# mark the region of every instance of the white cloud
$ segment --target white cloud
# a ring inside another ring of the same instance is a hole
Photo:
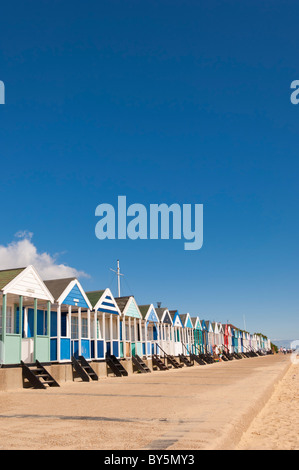
[[[13,241],[6,246],[0,245],[0,270],[6,269],[10,269],[32,265],[36,268],[43,280],[52,279],[72,277],[89,277],[86,273],[64,264],[58,264],[57,259],[58,255],[51,255],[45,252],[43,253],[39,253],[36,247],[31,241],[33,234],[27,231],[19,231],[15,236],[20,239],[17,241]]]

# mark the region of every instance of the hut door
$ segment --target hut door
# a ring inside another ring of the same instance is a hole
[[[34,348],[33,325],[34,321],[33,314],[33,309],[25,308],[23,315],[23,329],[24,329],[21,348],[21,358],[23,362],[28,363],[34,363]]]
[[[23,338],[22,341],[22,361],[26,363],[33,363],[34,361],[34,339],[32,338]]]

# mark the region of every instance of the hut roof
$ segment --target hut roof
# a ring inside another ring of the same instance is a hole
[[[23,268],[19,268],[3,270],[0,271],[0,289],[2,289],[25,269],[23,266]]]
[[[106,290],[97,290],[99,291],[94,291],[86,292],[86,296],[87,296],[92,306],[92,307],[96,307],[95,306],[105,291]]]
[[[72,277],[74,278],[64,278],[60,279],[48,280],[44,281],[45,284],[48,289],[51,293],[55,300],[57,300],[72,281],[76,279],[76,278]]]
[[[115,298],[115,300],[121,312],[121,314],[124,310],[126,306],[128,301],[132,296],[126,296],[122,297],[119,297]]]
[[[151,305],[152,304],[147,304],[149,305],[140,305],[142,306],[138,305],[138,306],[143,318],[145,318]]]

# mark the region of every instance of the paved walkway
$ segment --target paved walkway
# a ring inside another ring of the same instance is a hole
[[[175,450],[234,448],[242,434],[272,393],[274,384],[285,374],[291,364],[289,356],[277,355],[253,358],[167,371],[159,371],[148,374],[136,374],[123,378],[110,377],[101,379],[97,382],[67,382],[59,388],[43,390],[23,389],[10,392],[0,392],[0,418],[1,434],[0,449],[100,449],[111,450],[130,449]]]

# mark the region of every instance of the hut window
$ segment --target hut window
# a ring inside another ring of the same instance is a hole
[[[147,328],[148,335],[148,339],[150,342],[153,338],[153,332],[152,325],[148,325],[148,330]]]
[[[103,339],[101,325],[100,319],[97,319],[97,338],[99,339]]]
[[[6,311],[6,333],[10,334],[13,333],[14,333],[14,318],[13,311],[12,307],[7,306]],[[0,306],[0,334],[2,334],[2,306]]]
[[[88,323],[87,318],[84,318],[83,316],[81,323],[81,334],[83,338],[88,338]]]
[[[78,317],[72,316],[71,321],[71,338],[74,339],[78,339]]]
[[[14,333],[14,324],[13,311],[12,307],[7,307],[6,318],[7,323],[6,328],[6,332],[9,333]]]

